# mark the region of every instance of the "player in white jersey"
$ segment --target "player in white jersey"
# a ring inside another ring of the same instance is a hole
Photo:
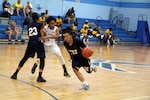
[[[70,75],[68,73],[66,68],[64,59],[61,53],[60,49],[57,44],[55,40],[56,39],[59,37],[59,32],[60,32],[58,27],[56,26],[55,25],[56,22],[55,17],[54,19],[51,15],[49,18],[48,16],[47,22],[48,26],[45,26],[45,30],[46,36],[44,38],[45,41],[44,42],[45,49],[47,52],[51,52],[57,56],[64,70],[64,76],[66,77],[70,77]],[[38,64],[38,60],[33,66],[31,72],[34,73],[36,68]]]

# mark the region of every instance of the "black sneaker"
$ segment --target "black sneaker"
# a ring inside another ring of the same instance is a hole
[[[11,77],[11,79],[17,79],[17,75],[15,74],[14,73]]]
[[[31,73],[34,74],[37,67],[37,64],[35,62],[31,70]]]
[[[8,44],[12,44],[12,41],[10,40],[8,40]]]
[[[64,70],[64,76],[67,77],[71,77],[66,70],[65,72]]]
[[[20,44],[24,44],[25,42],[25,40],[23,38],[20,42],[22,43]]]
[[[37,80],[37,82],[46,82],[46,80],[42,77],[38,77]]]
[[[15,40],[15,44],[19,44],[18,40]]]

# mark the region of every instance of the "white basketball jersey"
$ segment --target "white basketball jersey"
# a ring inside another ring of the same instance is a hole
[[[46,31],[47,36],[55,36],[56,35],[56,31],[57,27],[55,25],[53,29],[49,29],[51,28],[47,26],[45,26],[47,33]],[[56,45],[56,43],[55,39],[46,39],[44,43],[44,44],[48,46],[55,45]]]

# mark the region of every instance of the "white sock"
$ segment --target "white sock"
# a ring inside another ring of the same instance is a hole
[[[85,81],[81,82],[84,84],[82,85],[87,85],[89,84]]]

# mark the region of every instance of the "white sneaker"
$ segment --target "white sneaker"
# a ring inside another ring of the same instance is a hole
[[[90,86],[89,85],[85,85],[85,84],[79,89],[82,90],[89,90]]]
[[[94,66],[90,68],[92,68],[92,71],[97,72],[97,68],[98,67]]]

